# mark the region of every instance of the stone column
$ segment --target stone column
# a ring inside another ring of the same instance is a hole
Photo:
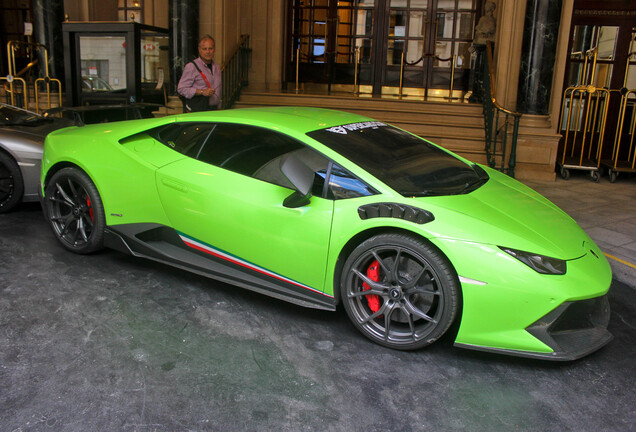
[[[64,81],[64,59],[62,33],[62,23],[64,20],[64,0],[35,0],[33,5],[34,23],[34,42],[45,45],[48,50],[48,62],[49,76]],[[40,67],[40,77],[46,76],[45,54],[43,50],[38,51],[38,59]]]
[[[171,78],[171,94],[176,94],[176,88],[184,67],[190,61],[194,60],[198,55],[197,45],[199,36],[199,0],[170,0],[169,28],[170,38]]]
[[[517,102],[517,111],[528,114],[545,115],[549,114],[549,106],[558,37],[558,32],[561,16],[562,0],[528,0],[525,17]]]

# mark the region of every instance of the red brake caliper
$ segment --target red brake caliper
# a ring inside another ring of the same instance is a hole
[[[366,273],[368,278],[375,282],[379,281],[379,274],[380,274],[378,261],[374,260],[368,268]],[[366,296],[366,297],[370,310],[374,313],[380,309],[380,297],[374,294],[370,294]],[[363,282],[363,290],[369,290],[370,286],[365,282]]]
[[[93,220],[94,222],[93,211],[93,210],[91,206],[91,202],[89,197],[87,195],[87,205],[89,209],[89,214],[92,222]]]

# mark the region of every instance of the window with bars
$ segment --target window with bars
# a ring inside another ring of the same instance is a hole
[[[118,21],[132,21],[140,23],[143,23],[143,0],[118,0]]]
[[[436,36],[435,55],[439,58],[449,60],[442,60],[436,59],[434,67],[450,67],[451,58],[456,54],[455,68],[467,69],[470,68],[470,54],[469,50],[473,40],[474,28],[476,24],[477,8],[477,0],[439,0],[437,5],[436,20]]]

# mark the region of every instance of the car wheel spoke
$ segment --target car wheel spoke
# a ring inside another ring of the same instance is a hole
[[[374,281],[356,269],[352,269],[352,272],[366,283],[370,288],[370,289],[359,292],[350,293],[350,297],[354,297],[362,295],[376,294],[379,295],[385,295],[385,290],[388,289],[387,285]]]
[[[436,324],[438,322],[431,317],[427,315],[414,306],[410,300],[405,298],[402,302],[403,309],[409,314],[425,320],[432,323]]]
[[[417,341],[416,329],[415,328],[413,317],[411,314],[407,314],[407,316],[409,327],[411,332],[412,338],[413,341]]]
[[[399,280],[399,268],[402,250],[401,248],[397,248],[397,251],[394,263],[390,273],[391,277],[391,282],[396,284]]]
[[[421,278],[428,269],[428,265],[423,265],[421,269],[416,276],[412,277],[410,280],[403,284],[402,285],[404,290],[409,290],[415,287]]]
[[[65,200],[53,197],[51,197],[50,196],[49,201],[54,202],[65,205],[65,206],[72,207],[72,204],[70,204]]]
[[[75,204],[70,198],[59,183],[56,183],[56,186],[57,190],[62,197],[66,203],[67,205],[71,206],[71,207],[75,205]]]
[[[391,319],[391,317],[396,308],[394,303],[393,305],[387,305],[386,309],[386,313],[384,315],[384,341],[388,343],[390,333]]]
[[[88,213],[87,212],[83,214],[81,218],[83,219],[83,223],[87,224],[89,228],[92,228],[93,226],[93,222]],[[88,212],[88,209],[87,210]]]
[[[366,324],[371,321],[385,314],[387,307],[386,303],[382,305],[379,310],[371,315],[368,316],[360,321],[361,324]]]
[[[62,218],[64,219],[64,220],[61,225],[62,231],[61,229],[60,235],[63,236],[67,234],[69,230],[71,223],[74,219],[73,215],[71,214],[70,214]]]
[[[384,262],[384,261],[375,250],[373,252],[372,250],[372,255],[379,264],[383,272],[388,275],[392,273],[391,272]]]
[[[72,198],[73,196],[74,203],[78,203],[81,202],[80,197],[77,190],[74,185],[71,179],[69,177],[68,181],[68,185],[71,193]]]
[[[418,286],[414,286],[404,291],[406,295],[419,294],[427,295],[440,296],[441,295],[440,291],[436,290],[434,283],[428,283]]]
[[[85,228],[82,217],[81,217],[77,219],[77,223],[79,234],[80,234],[83,241],[86,242],[88,241],[88,237],[86,234]]]

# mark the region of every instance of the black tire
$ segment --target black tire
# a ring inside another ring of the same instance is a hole
[[[17,164],[12,157],[1,151],[0,152],[0,213],[4,213],[13,209],[22,200],[24,192],[24,184],[21,172]]]
[[[346,261],[340,279],[341,297],[349,318],[366,337],[379,344],[390,348],[402,350],[414,350],[430,345],[442,336],[452,324],[457,314],[460,288],[457,276],[448,260],[432,246],[421,240],[405,235],[388,233],[377,235],[365,241],[355,248]],[[373,267],[378,268],[377,283],[368,276]],[[373,305],[369,294],[376,296]],[[367,283],[368,290],[362,284]]]
[[[600,182],[600,178],[601,176],[599,171],[596,170],[592,170],[590,176],[592,181],[596,182],[594,183],[598,183]]]
[[[99,193],[87,174],[76,168],[64,168],[53,175],[45,188],[45,203],[46,215],[57,238],[64,247],[73,252],[83,254],[94,252],[103,248],[103,243],[105,224],[105,218],[103,206]]]

